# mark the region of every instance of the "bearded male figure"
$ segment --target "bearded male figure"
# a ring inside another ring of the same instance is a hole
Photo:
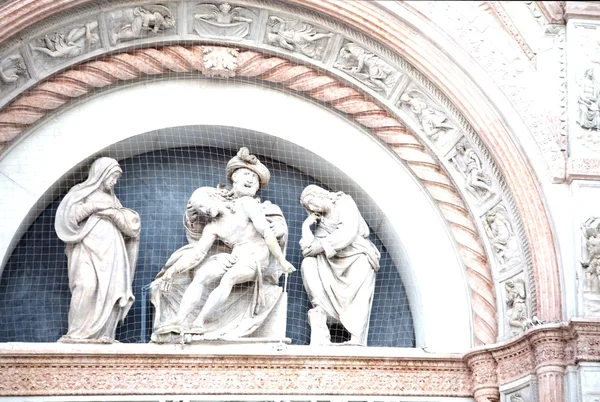
[[[155,329],[152,340],[156,342],[168,342],[173,339],[172,334],[194,334],[196,338],[230,340],[250,335],[261,327],[279,300],[282,289],[277,285],[282,272],[289,273],[295,269],[285,259],[285,250],[287,242],[287,225],[279,208],[267,201],[262,203],[255,196],[258,190],[269,185],[270,175],[268,169],[244,147],[227,164],[226,173],[232,188],[216,188],[202,187],[195,191],[188,203],[184,222],[190,243],[175,252],[153,282],[151,297],[156,308]]]

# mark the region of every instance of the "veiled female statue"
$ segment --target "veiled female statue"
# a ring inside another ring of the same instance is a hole
[[[123,321],[134,301],[132,285],[139,247],[140,221],[139,215],[135,211],[123,207],[114,193],[114,187],[122,171],[117,161],[107,157],[98,158],[92,165],[87,180],[73,187],[59,205],[56,216],[55,227],[58,237],[66,243],[65,251],[68,258],[68,268],[69,284],[72,295],[68,319],[68,333],[58,341],[69,343],[81,342],[100,343],[110,343],[114,341],[117,324]]]
[[[308,313],[311,330],[311,345],[322,345],[331,344],[330,332],[327,324],[339,323],[350,333],[349,344],[366,346],[371,308],[373,300],[376,272],[379,268],[380,253],[369,239],[369,229],[352,198],[341,192],[330,192],[316,185],[309,185],[301,193],[301,203],[309,215],[303,224],[300,244],[304,259],[301,266],[303,282],[313,307]],[[310,228],[315,223],[314,235]]]

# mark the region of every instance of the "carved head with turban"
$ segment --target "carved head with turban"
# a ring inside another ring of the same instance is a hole
[[[246,147],[242,147],[237,154],[227,163],[226,172],[226,176],[230,183],[234,184],[234,173],[240,169],[246,169],[256,174],[259,181],[259,188],[263,189],[267,187],[270,179],[270,172],[258,159],[255,155],[252,155]]]

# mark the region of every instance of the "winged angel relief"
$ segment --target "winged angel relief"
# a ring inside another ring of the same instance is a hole
[[[111,44],[114,45],[123,40],[130,40],[139,38],[149,34],[157,34],[175,27],[175,19],[170,9],[161,5],[144,5],[143,7],[139,6],[125,12],[130,22],[122,27],[116,32],[112,33],[110,40]]]
[[[242,39],[250,34],[250,25],[253,21],[254,13],[247,9],[240,7],[233,7],[228,3],[223,3],[218,6],[211,4],[202,4],[197,7],[198,12],[194,14],[194,23],[193,28],[196,33],[201,36],[211,36],[228,37],[238,39]]]

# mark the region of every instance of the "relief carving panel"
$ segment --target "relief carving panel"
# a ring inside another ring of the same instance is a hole
[[[487,171],[483,164],[479,156],[464,137],[454,148],[454,155],[451,160],[455,167],[461,174],[464,179],[465,190],[479,203],[483,203],[491,198],[497,192],[493,187],[493,182],[491,176]]]
[[[435,144],[439,146],[447,142],[457,130],[455,126],[448,117],[446,113],[427,96],[422,92],[409,86],[409,89],[402,94],[397,104],[397,106],[408,113],[418,124],[420,128],[429,139]]]
[[[308,23],[295,19],[273,15],[269,15],[265,37],[265,42],[270,45],[303,55],[314,59],[321,60],[331,37],[333,37],[333,33],[318,28]]]
[[[499,272],[501,273],[512,269],[521,265],[523,260],[519,246],[514,231],[512,222],[506,209],[503,205],[499,204],[484,215],[483,226],[493,248],[494,255],[500,267]]]
[[[123,9],[111,12],[107,16],[110,44],[114,46],[120,43],[136,39],[149,38],[164,35],[174,34],[176,25],[175,12],[168,7],[160,4],[154,5],[145,5],[127,9]]]
[[[337,58],[332,66],[348,74],[363,84],[372,89],[385,95],[390,95],[401,74],[388,63],[378,56],[355,43],[351,42],[347,42],[339,51]]]
[[[98,21],[95,20],[79,24],[69,29],[64,29],[47,34],[31,43],[30,46],[33,52],[33,57],[43,63],[47,63],[49,59],[57,59],[74,58],[81,55],[101,47],[100,39],[98,29]]]
[[[29,78],[29,74],[23,58],[20,54],[13,54],[5,57],[0,61],[0,95],[3,95],[19,87]]]
[[[233,6],[228,3],[220,4],[200,4],[193,8],[190,12],[193,18],[191,26],[192,32],[202,37],[219,37],[237,40],[247,39],[252,36],[253,28],[256,24],[255,22],[258,18],[258,14],[246,8]]]

